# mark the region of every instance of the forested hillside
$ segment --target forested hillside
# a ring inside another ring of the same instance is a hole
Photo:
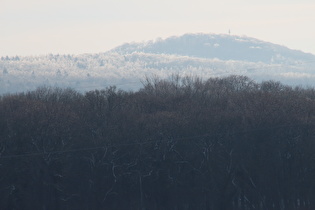
[[[74,209],[104,209],[119,210],[123,209],[160,210],[223,210],[272,209],[276,210],[315,209],[315,89],[286,86],[278,82],[270,81],[258,83],[244,76],[233,76],[203,80],[199,78],[174,76],[168,80],[156,78],[149,78],[143,82],[143,87],[135,92],[120,91],[114,87],[82,93],[74,90],[44,87],[30,92],[0,96],[0,209]]]
[[[305,85],[313,86],[315,82],[315,59],[314,55],[291,49],[278,45],[247,37],[209,34],[187,34],[182,36],[140,43],[130,43],[119,46],[110,51],[101,53],[74,55],[53,55],[0,57],[0,94],[13,93],[33,90],[42,85],[64,88],[70,87],[80,92],[90,91],[96,89],[102,89],[108,86],[115,85],[124,90],[138,90],[144,77],[155,75],[161,78],[168,78],[173,74],[179,74],[183,76],[194,75],[204,78],[215,77],[221,77],[231,75],[245,75],[258,82],[265,80],[275,80],[290,85]]]

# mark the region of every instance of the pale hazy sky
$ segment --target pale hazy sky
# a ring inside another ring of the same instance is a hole
[[[155,39],[159,37],[164,38],[174,35],[181,35],[187,33],[207,33],[226,34],[230,30],[233,35],[244,35],[283,45],[293,49],[297,49],[315,54],[315,0],[214,0],[86,0],[0,0],[0,56],[31,55],[52,54],[70,54],[93,53],[103,52],[124,43],[134,41],[145,41]]]

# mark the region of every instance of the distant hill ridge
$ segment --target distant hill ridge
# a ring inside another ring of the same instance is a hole
[[[248,37],[231,35],[217,34],[186,34],[181,36],[175,36],[164,39],[160,39],[143,43],[127,43],[113,49],[109,52],[116,52],[122,54],[128,54],[134,52],[138,52],[158,54],[168,54],[179,55],[202,58],[217,58],[221,60],[235,60],[255,62],[274,63],[292,62],[297,61],[309,62],[315,60],[315,56],[309,53],[305,53],[298,50],[293,50],[283,46]]]
[[[25,91],[34,89],[39,86],[45,85],[57,87],[70,87],[80,91],[87,91],[97,89],[102,89],[110,85],[117,85],[121,88],[135,90],[142,87],[141,81],[146,77],[155,76],[162,78],[167,78],[174,74],[196,76],[203,78],[230,76],[231,74],[247,76],[257,81],[274,80],[291,85],[304,85],[315,86],[315,55],[296,50],[292,50],[286,47],[258,40],[253,38],[237,36],[208,34],[186,34],[186,35],[140,43],[127,43],[103,53],[72,55],[55,55],[51,54],[42,56],[6,57],[0,57],[0,94]]]

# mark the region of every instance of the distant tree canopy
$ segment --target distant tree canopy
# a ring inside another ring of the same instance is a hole
[[[295,209],[315,209],[315,90],[310,88],[289,87],[273,81],[257,83],[244,76],[233,76],[204,80],[200,78],[174,76],[170,79],[148,78],[143,83],[143,88],[136,92],[127,92],[111,87],[82,94],[72,89],[64,89],[43,87],[31,92],[0,96],[0,209],[85,209],[200,210]]]

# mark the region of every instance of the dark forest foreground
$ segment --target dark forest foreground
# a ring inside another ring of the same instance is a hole
[[[232,76],[224,78],[215,78],[204,81],[198,78],[174,76],[171,80],[162,80],[155,78],[144,81],[142,89],[136,92],[125,92],[112,87],[102,90],[97,90],[81,94],[71,89],[43,88],[30,92],[4,96],[0,97],[0,209],[33,210],[79,209],[104,210],[247,210],[252,209],[269,210],[315,210],[315,90],[310,88],[294,88],[272,81],[257,83],[244,76]]]

